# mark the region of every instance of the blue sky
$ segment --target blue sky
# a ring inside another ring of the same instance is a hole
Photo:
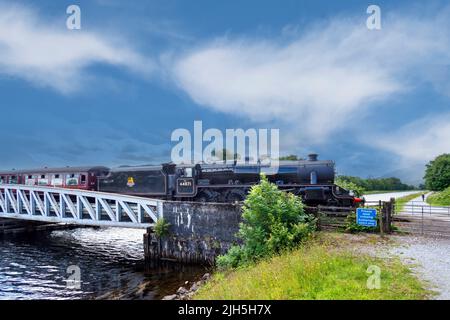
[[[173,144],[170,140],[171,132],[178,128],[192,129],[194,120],[202,120],[204,128],[280,128],[281,154],[318,152],[321,157],[336,160],[339,173],[369,177],[396,175],[409,182],[418,182],[423,174],[424,164],[437,155],[450,150],[450,4],[446,1],[302,1],[249,0],[245,1],[128,1],[108,0],[74,1],[0,1],[0,101],[2,144],[0,155],[0,169],[30,167],[96,164],[109,165],[156,163],[169,160]],[[70,31],[66,28],[66,7],[71,4],[80,5],[82,15],[82,29]],[[382,30],[366,29],[367,7],[371,4],[380,5],[382,15]]]

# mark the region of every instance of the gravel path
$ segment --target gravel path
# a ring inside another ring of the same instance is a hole
[[[424,280],[429,282],[434,290],[439,293],[433,298],[440,300],[450,300],[450,239],[446,238],[421,237],[405,236],[393,236],[392,238],[400,245],[389,248],[390,252],[399,256],[406,264],[411,264],[414,272]]]

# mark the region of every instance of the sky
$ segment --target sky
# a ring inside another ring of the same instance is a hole
[[[0,169],[80,165],[136,165],[169,161],[172,147],[171,134],[177,128],[193,129],[194,121],[201,120],[204,128],[270,128],[280,129],[280,153],[304,156],[313,151],[321,158],[335,160],[339,174],[373,177],[397,176],[410,183],[420,183],[425,164],[439,154],[450,152],[450,3],[446,1],[392,1],[254,0],[130,1],[108,0],[73,1],[0,1],[0,130],[1,134]],[[369,30],[366,25],[367,6],[377,4],[381,10],[381,30]],[[68,30],[66,8],[73,3],[81,8],[81,30]]]

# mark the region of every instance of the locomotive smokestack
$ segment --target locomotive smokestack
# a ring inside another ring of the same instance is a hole
[[[316,154],[312,153],[314,154],[309,154],[308,156],[308,160],[311,161],[317,161],[318,159],[318,154]]]

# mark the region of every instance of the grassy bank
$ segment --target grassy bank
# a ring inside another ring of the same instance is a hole
[[[306,246],[300,248],[292,252],[271,258],[252,266],[225,273],[216,273],[211,281],[196,294],[195,299],[243,299],[247,300],[262,299],[407,299],[425,299],[429,294],[423,284],[397,259],[381,259],[356,252],[352,249],[354,244],[346,245],[344,239],[350,235],[321,233],[318,237]],[[367,268],[372,265],[376,265],[381,268],[381,289],[369,290],[366,285],[368,277]]]
[[[441,192],[438,192],[429,196],[426,201],[431,205],[436,206],[450,206],[450,187],[448,187],[448,188]]]
[[[403,211],[405,204],[411,201],[416,198],[420,197],[425,192],[420,192],[416,193],[399,198],[396,199],[396,212],[400,212]]]

